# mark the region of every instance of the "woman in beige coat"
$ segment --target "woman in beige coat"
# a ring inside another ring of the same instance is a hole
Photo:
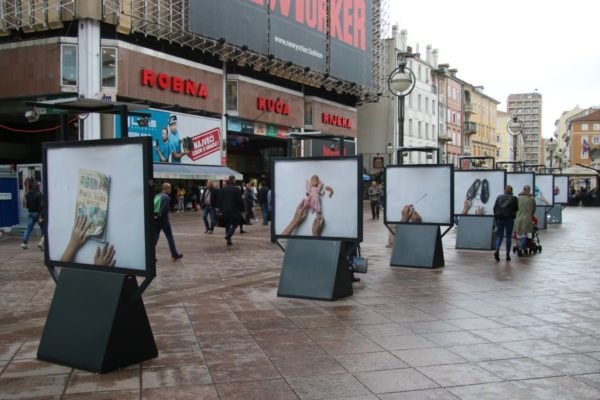
[[[525,185],[522,192],[518,196],[518,210],[515,222],[515,229],[520,240],[519,244],[518,255],[522,257],[522,251],[526,246],[528,237],[531,238],[534,231],[533,217],[536,209],[536,202],[534,197],[531,193],[531,188],[529,185]]]

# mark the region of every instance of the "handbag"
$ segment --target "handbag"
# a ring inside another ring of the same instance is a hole
[[[353,272],[358,273],[367,273],[368,269],[368,259],[360,256],[353,256],[351,259],[351,267]]]

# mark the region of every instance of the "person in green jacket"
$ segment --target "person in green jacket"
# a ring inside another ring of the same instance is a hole
[[[525,185],[522,192],[518,196],[518,210],[515,222],[515,229],[520,240],[519,244],[518,255],[522,256],[522,251],[526,246],[528,238],[532,238],[534,230],[533,218],[536,207],[536,202],[534,197],[531,193],[531,188],[529,185]]]

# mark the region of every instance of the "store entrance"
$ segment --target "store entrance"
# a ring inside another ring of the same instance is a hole
[[[254,135],[243,135],[232,133],[227,133],[227,166],[243,174],[245,182],[251,179],[258,179],[263,176],[270,178],[270,160],[274,157],[285,157],[287,154],[287,140],[278,138]]]

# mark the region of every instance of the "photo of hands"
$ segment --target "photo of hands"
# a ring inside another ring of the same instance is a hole
[[[357,158],[331,159],[315,159],[306,158],[299,160],[279,159],[273,160],[274,232],[275,236],[297,236],[325,238],[342,238],[357,239],[359,234],[359,171]]]
[[[536,174],[535,178],[534,193],[536,201],[536,205],[551,206],[553,205],[554,199],[553,192],[554,194],[554,176],[549,174]]]
[[[451,223],[452,215],[452,197],[451,185],[453,168],[449,165],[414,166],[405,165],[401,166],[394,166],[386,168],[385,185],[386,196],[385,223],[401,223],[434,224],[446,225]]]
[[[109,140],[106,145],[72,146],[61,147],[53,146],[46,149],[47,193],[48,216],[47,237],[48,256],[50,261],[99,266],[109,268],[113,267],[140,270],[146,270],[146,252],[145,233],[148,222],[144,215],[144,193],[146,189],[143,171],[144,159],[144,147],[142,143],[119,143]]]
[[[493,207],[496,197],[504,192],[505,184],[505,171],[501,170],[479,170],[475,171],[455,171],[454,180],[454,209],[456,215],[493,215]]]

